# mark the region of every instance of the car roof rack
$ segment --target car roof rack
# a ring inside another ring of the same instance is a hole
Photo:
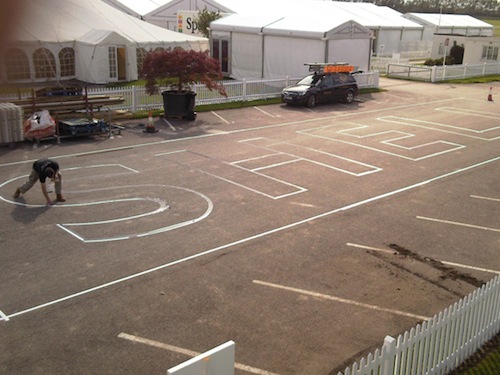
[[[333,63],[306,63],[303,65],[309,66],[309,72],[313,72],[322,74],[323,73],[337,72],[340,73],[350,73],[355,71],[356,67],[353,66],[346,62],[335,62]]]

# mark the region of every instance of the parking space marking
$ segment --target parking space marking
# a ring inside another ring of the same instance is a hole
[[[211,111],[211,113],[222,121],[227,124],[229,124],[231,123],[220,115],[213,111]]]
[[[276,116],[268,112],[263,110],[260,108],[256,106],[253,106],[253,108],[266,115],[272,118],[275,118],[280,116]]]
[[[397,310],[391,309],[347,299],[330,295],[323,294],[315,292],[292,287],[257,280],[253,280],[253,283],[273,288],[278,289],[284,290],[304,295],[321,299],[329,300],[346,304],[353,305],[359,307],[393,314],[412,318],[425,321],[430,319],[430,317],[419,315]]]
[[[481,130],[476,130],[453,125],[446,124],[434,122],[423,120],[419,120],[411,118],[407,118],[395,116],[386,116],[384,117],[380,117],[379,120],[388,122],[393,123],[400,124],[434,130],[442,132],[461,136],[485,141],[492,141],[500,139],[500,135],[491,138],[487,138],[478,136],[489,131],[495,130],[499,130],[500,127],[497,127],[480,131]],[[472,133],[477,135],[465,134],[467,133]],[[455,129],[453,130],[445,130],[447,129]]]
[[[257,141],[264,142],[269,142],[272,140],[265,138],[258,138],[251,141],[239,141],[242,143],[250,144],[251,146],[271,152],[270,156],[278,154],[289,156],[294,161],[302,161],[358,177],[382,171],[382,168],[324,151],[309,147],[285,142],[269,145],[256,143]],[[351,167],[352,170],[340,167],[341,163]],[[319,161],[322,157],[326,161]],[[235,163],[242,163],[242,161],[232,162]],[[339,162],[337,166],[334,165],[335,162]],[[357,168],[358,172],[355,171]]]
[[[418,136],[412,133],[395,130],[389,130],[380,132],[376,132],[359,135],[355,134],[356,131],[370,129],[371,125],[352,123],[326,125],[321,127],[298,131],[299,134],[303,134],[309,136],[346,144],[353,146],[362,148],[413,161],[418,161],[455,151],[466,147],[466,146],[452,142],[441,140],[419,144],[410,147],[402,146],[395,142]],[[333,137],[338,134],[362,140],[365,139],[369,140],[374,137],[387,136],[392,138],[373,142],[397,148],[403,149],[407,151],[412,151],[439,146],[443,146],[443,150],[429,153],[419,157],[412,157],[375,147],[352,142]],[[343,126],[346,127],[338,130],[332,135],[326,134],[319,134],[313,132],[328,131],[328,128],[338,128]],[[377,118],[377,120],[385,121],[384,118]],[[397,123],[395,120],[391,122]]]
[[[0,310],[0,321],[4,320],[5,321],[9,321],[9,317],[5,314],[4,314],[2,310]]]
[[[181,354],[191,357],[195,357],[202,354],[191,350],[171,345],[156,341],[125,333],[121,332],[118,336],[120,338],[134,342],[139,343],[158,348]],[[247,372],[259,375],[278,375],[278,374],[239,363],[235,363],[234,366],[238,369]]]
[[[436,222],[447,224],[460,226],[467,227],[475,229],[487,230],[488,231],[500,232],[500,229],[481,226],[465,223],[456,222],[434,218],[419,216],[415,217],[418,219]]]
[[[204,162],[206,166],[206,161],[211,161],[210,166],[197,168],[191,166],[190,168],[206,175],[219,179],[223,181],[271,199],[276,200],[305,192],[307,189],[298,185],[259,172],[258,169],[251,169],[238,165],[238,161],[234,162],[228,162],[219,158],[188,150],[177,150],[179,151],[156,154],[156,156],[175,156],[176,153],[178,158],[170,158],[169,160],[180,165],[185,165],[195,160]],[[255,160],[264,159],[275,155],[265,155],[245,160]],[[215,169],[218,173],[213,173],[208,170],[212,167],[217,163],[220,168]]]
[[[456,114],[471,115],[475,117],[482,117],[484,118],[498,120],[499,114],[490,112],[481,111],[470,109],[455,107],[441,107],[434,109],[437,111],[441,111]],[[500,129],[500,125],[492,128],[481,130],[480,132],[485,132],[493,130]]]
[[[486,200],[498,202],[500,202],[500,199],[496,198],[487,197],[472,195],[469,196],[472,198]]]
[[[437,261],[445,265],[474,270],[490,273],[496,274],[500,274],[500,271],[479,267],[452,262],[441,260],[434,259]],[[386,253],[395,255],[396,251],[382,248],[379,248],[363,245],[351,243],[347,243],[346,245],[352,247],[369,250]]]

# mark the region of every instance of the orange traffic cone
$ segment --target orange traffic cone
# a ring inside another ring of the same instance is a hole
[[[490,87],[489,92],[487,99],[489,101],[493,101],[492,91],[492,87]]]
[[[144,131],[145,132],[150,133],[154,133],[159,131],[155,128],[153,118],[152,111],[149,111],[148,116],[148,122]]]

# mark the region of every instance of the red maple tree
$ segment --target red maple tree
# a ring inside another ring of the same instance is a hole
[[[218,82],[222,77],[220,62],[214,58],[210,57],[208,51],[204,52],[199,52],[192,50],[184,50],[179,48],[169,51],[152,51],[147,54],[144,60],[141,73],[146,79],[146,92],[151,95],[159,92],[159,86],[169,86],[180,92],[189,90],[189,86],[195,83],[202,83],[210,90],[216,90],[222,95],[227,96],[224,88],[222,84]]]

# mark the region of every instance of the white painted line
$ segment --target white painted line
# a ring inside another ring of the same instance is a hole
[[[471,224],[456,222],[427,217],[417,216],[417,219],[425,220],[430,221],[460,226],[472,228],[477,229],[485,230],[489,231],[500,232],[500,229],[494,228],[490,228],[482,226],[479,226]]]
[[[392,142],[414,137],[416,136],[414,134],[392,130],[382,132],[378,132],[362,135],[357,135],[348,133],[358,130],[371,128],[369,127],[371,126],[353,123],[354,127],[337,131],[338,134],[340,134],[358,139],[368,139],[372,137],[383,135],[388,135],[396,133],[402,135],[383,141],[378,142],[393,147],[411,151],[431,146],[437,144],[443,144],[450,147],[445,150],[415,158],[388,151],[378,148],[347,141],[319,134],[315,134],[310,132],[320,129],[324,129],[339,126],[337,125],[328,125],[316,128],[299,131],[297,133],[317,138],[324,139],[370,150],[409,160],[414,161],[418,161],[437,156],[442,154],[451,152],[466,147],[466,146],[460,144],[444,141],[437,141],[410,147],[401,146]],[[386,121],[385,118],[377,118],[377,120]]]
[[[9,317],[5,314],[4,314],[2,310],[0,310],[0,321],[4,320],[5,321],[9,321]]]
[[[415,314],[405,312],[397,310],[380,307],[375,305],[367,304],[343,298],[314,292],[296,288],[257,280],[253,280],[253,283],[274,288],[293,292],[305,295],[322,299],[330,300],[355,306],[388,313],[404,316],[421,320],[425,321],[430,319],[430,317],[423,316]]]
[[[468,269],[480,271],[489,273],[500,274],[500,271],[484,268],[473,266],[458,263],[445,261],[436,259],[436,261],[446,265],[458,267]],[[345,245],[352,247],[369,250],[391,254],[398,253],[394,250],[392,250],[381,248],[372,247],[364,245],[349,243]]]
[[[185,355],[191,357],[195,357],[201,354],[200,353],[183,348],[148,339],[125,333],[121,333],[117,336],[120,338],[134,342],[143,344],[158,348]],[[278,374],[267,371],[253,367],[238,363],[235,363],[235,368],[247,372],[260,375],[278,375]]]
[[[406,118],[394,116],[387,116],[379,118],[379,120],[399,124],[403,124],[411,126],[435,130],[446,133],[459,135],[465,137],[487,141],[491,141],[500,139],[500,136],[489,138],[482,137],[466,134],[464,132],[469,132],[475,134],[483,134],[483,131],[478,131],[471,129],[460,127],[439,123],[411,118]],[[456,129],[456,131],[445,130],[445,128]]]
[[[222,121],[227,124],[231,124],[230,123],[229,121],[225,119],[221,116],[215,112],[213,111],[211,111],[211,113]]]
[[[348,243],[345,245],[352,247],[360,248],[362,249],[371,250],[379,252],[385,252],[383,253],[393,254],[397,252],[394,250],[385,249],[381,248],[377,248],[364,245],[349,243]]]
[[[444,261],[439,261],[442,263],[450,266],[454,266],[462,268],[480,271],[490,273],[500,274],[500,271],[498,271],[490,269],[466,265],[452,262]]]
[[[171,130],[176,131],[176,129],[166,118],[162,117],[162,120],[169,126]]]
[[[167,155],[179,153],[185,152],[188,150],[182,149],[183,150],[178,150],[161,153],[158,153],[154,155],[155,157]]]
[[[337,213],[345,211],[410,190],[426,185],[469,170],[495,162],[500,160],[500,156],[495,158],[491,159],[460,169],[408,186],[377,196],[357,202],[298,221],[260,233],[223,245],[155,267],[103,284],[42,304],[33,307],[22,311],[17,312],[8,316],[10,318],[30,312],[84,295],[117,284],[176,265],[207,255],[217,252],[267,236],[287,230],[310,222],[321,218],[330,216]]]
[[[500,199],[496,198],[487,197],[472,195],[469,196],[472,198],[487,200],[498,202],[500,202]]]
[[[260,108],[256,106],[253,106],[253,108],[270,117],[275,118],[278,116],[273,115],[268,112],[263,110]]]

